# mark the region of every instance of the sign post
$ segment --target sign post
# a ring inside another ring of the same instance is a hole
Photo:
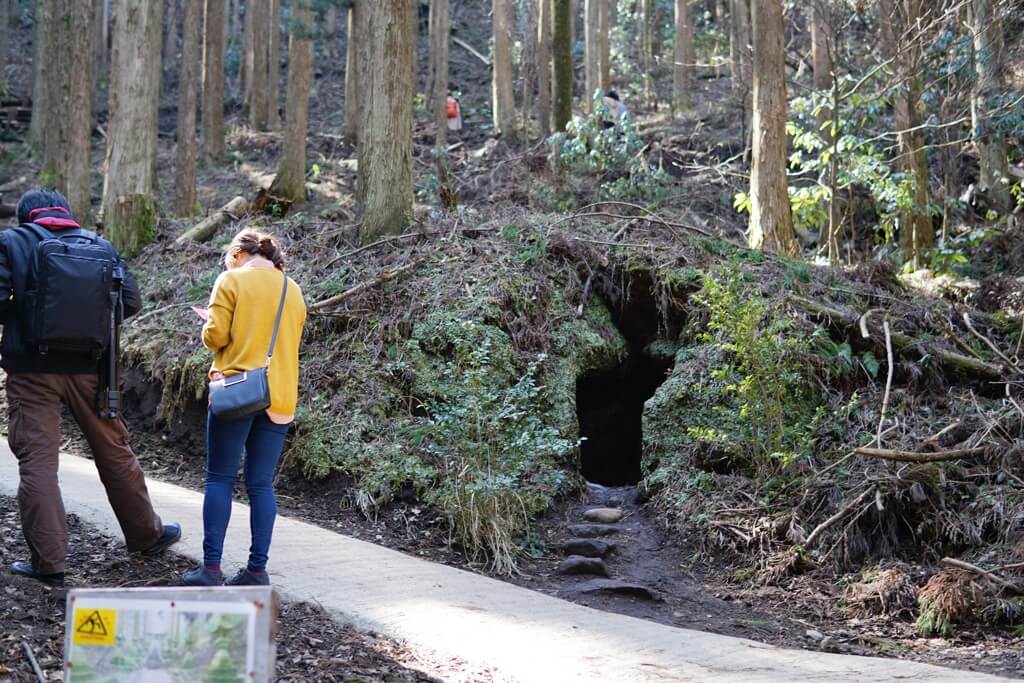
[[[189,681],[215,681],[219,683],[268,682],[272,680],[276,655],[273,635],[277,612],[276,595],[269,586],[256,587],[91,589],[73,589],[68,593],[65,644],[65,683],[80,681],[175,683]]]

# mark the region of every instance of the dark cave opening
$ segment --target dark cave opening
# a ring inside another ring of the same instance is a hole
[[[607,486],[624,486],[637,484],[641,480],[642,434],[642,414],[644,402],[652,396],[665,379],[669,364],[650,357],[637,347],[617,367],[588,374],[576,380],[577,411],[581,436],[584,440],[581,445],[582,474],[587,481]]]

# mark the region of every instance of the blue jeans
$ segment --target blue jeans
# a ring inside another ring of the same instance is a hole
[[[230,518],[233,490],[243,446],[245,450],[244,478],[250,506],[251,544],[248,565],[249,569],[262,570],[266,567],[277,507],[273,486],[273,478],[283,447],[289,424],[275,424],[262,412],[236,420],[217,419],[212,413],[208,413],[207,432],[207,468],[203,509],[204,529],[204,565],[220,565],[226,531]]]

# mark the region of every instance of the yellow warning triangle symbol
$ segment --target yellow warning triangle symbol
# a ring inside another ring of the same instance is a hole
[[[108,635],[106,627],[98,610],[94,610],[76,629],[78,633],[101,636]]]

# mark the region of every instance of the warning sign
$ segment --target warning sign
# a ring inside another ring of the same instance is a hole
[[[114,646],[116,638],[117,611],[112,609],[76,609],[74,614],[73,644],[80,645]]]

